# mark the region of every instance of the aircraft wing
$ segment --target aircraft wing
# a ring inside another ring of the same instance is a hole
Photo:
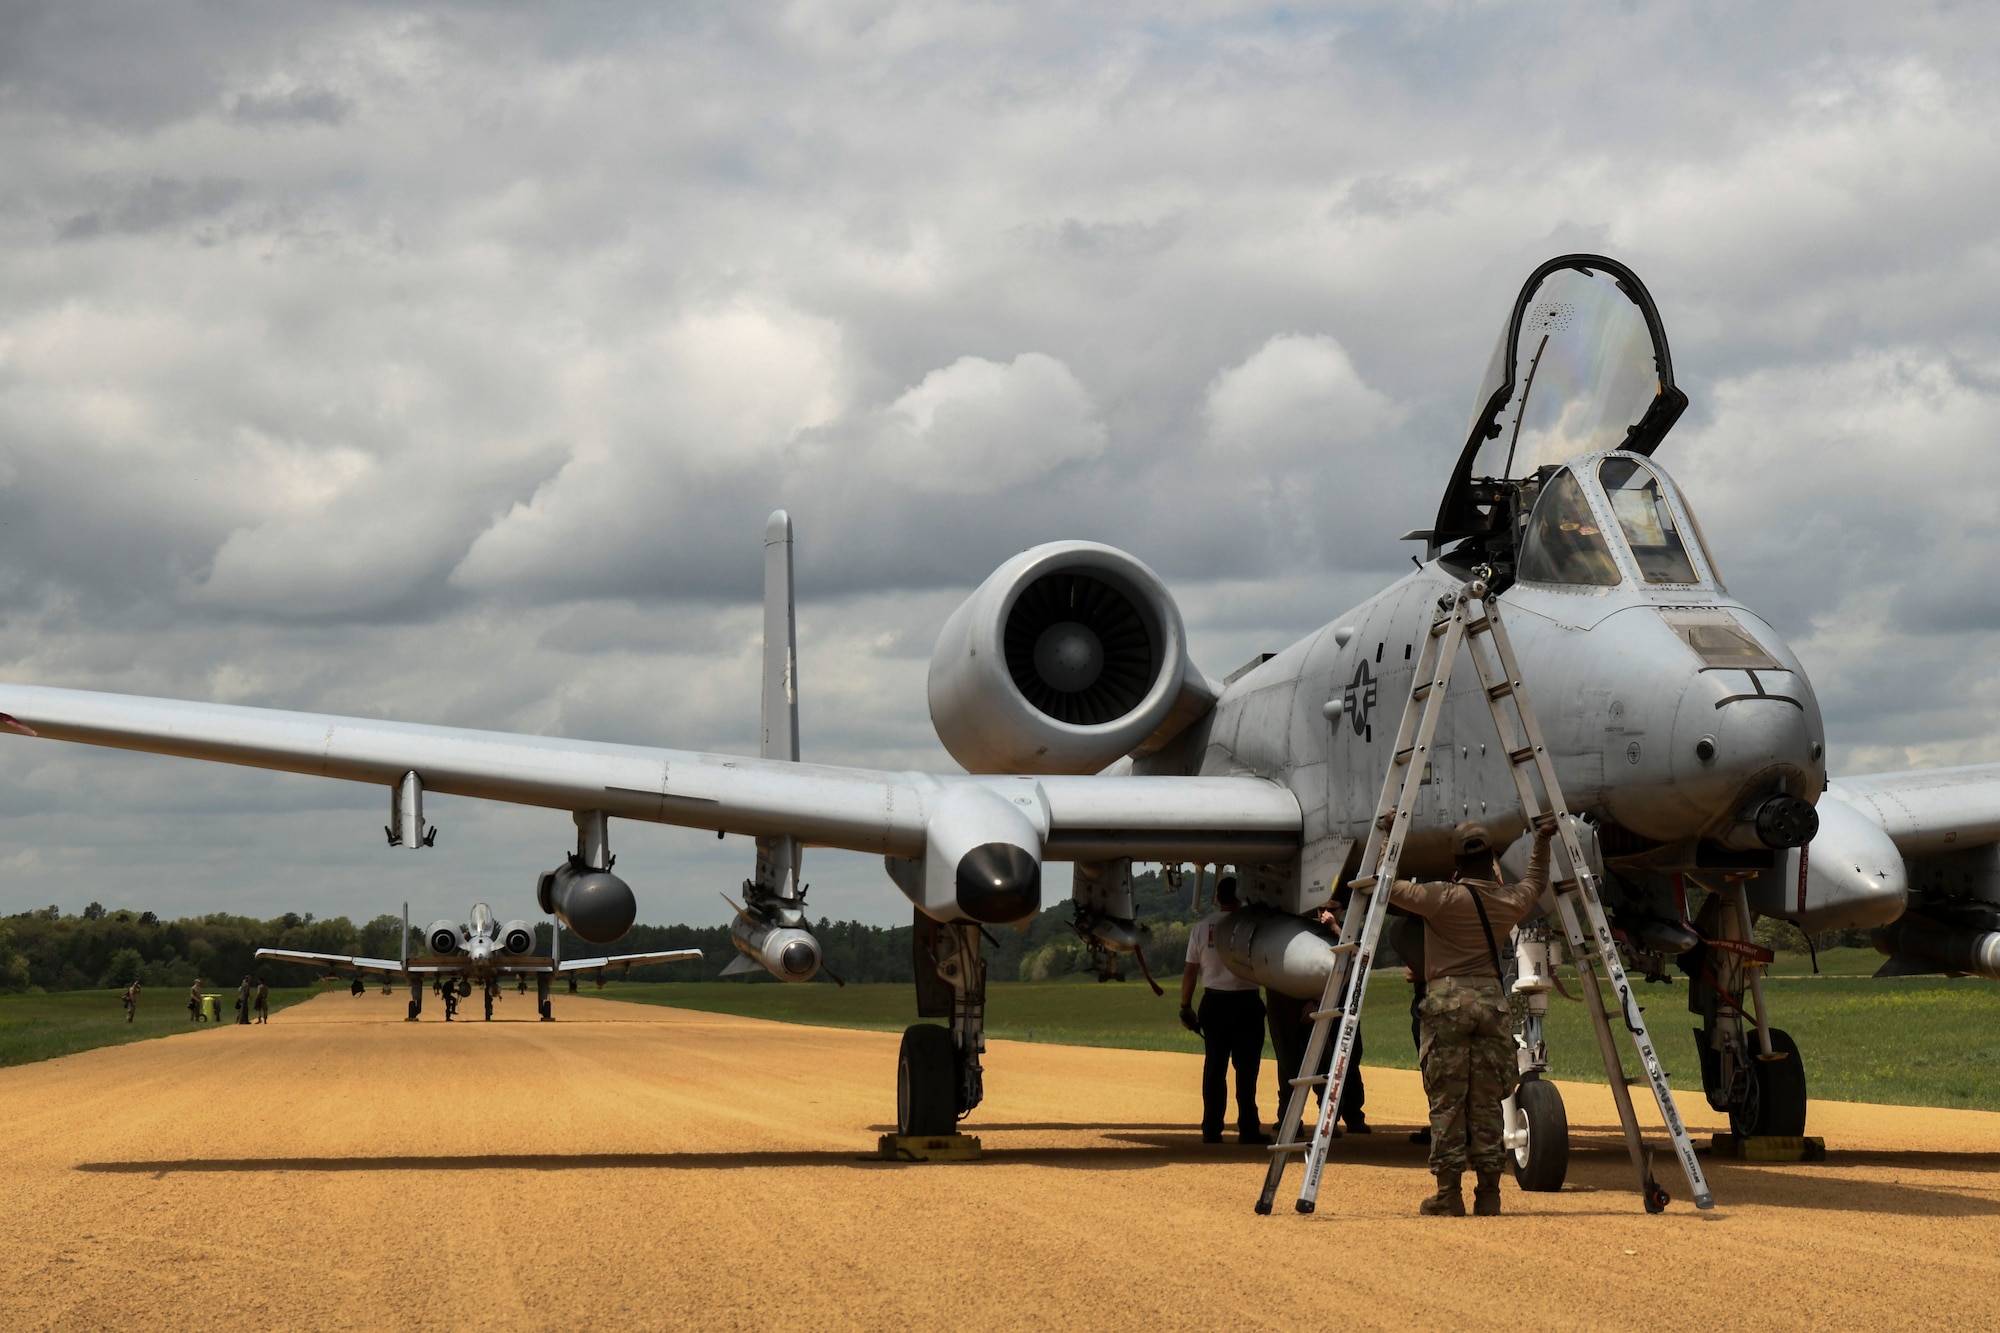
[[[582,972],[617,966],[628,968],[635,966],[700,959],[704,956],[700,949],[686,949],[595,958],[584,958],[561,961],[554,969],[559,973]]]
[[[891,772],[16,684],[0,684],[0,724],[39,737],[391,786],[414,770],[429,791],[757,836],[791,836],[807,844],[902,857],[922,856],[928,819],[951,790],[974,784],[1020,793],[1032,782],[1046,827],[1045,853],[1053,859],[1284,860],[1300,848],[1301,805],[1287,787],[1256,777],[1046,776],[1031,779]]]
[[[2000,765],[1991,764],[1839,778],[1829,783],[1829,793],[1854,808],[1885,831],[1902,856],[1936,855],[2000,842]]]
[[[328,954],[267,948],[259,948],[255,954],[255,958],[286,962],[310,963],[365,972],[399,975],[406,974],[406,965],[396,960]]]

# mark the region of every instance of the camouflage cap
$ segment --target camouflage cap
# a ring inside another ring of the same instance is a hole
[[[1485,827],[1475,821],[1465,821],[1456,826],[1451,834],[1454,854],[1458,856],[1469,856],[1492,852],[1492,841]]]

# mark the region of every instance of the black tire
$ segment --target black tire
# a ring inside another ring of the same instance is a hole
[[[546,999],[539,1002],[539,1009],[541,1021],[552,1021],[552,1003]]]
[[[1515,1178],[1520,1188],[1528,1192],[1559,1192],[1566,1177],[1569,1149],[1566,1111],[1559,1091],[1554,1085],[1537,1078],[1523,1080],[1516,1093],[1516,1106],[1525,1118],[1528,1142],[1511,1153]]]
[[[958,1065],[956,1046],[949,1028],[933,1024],[917,1024],[906,1028],[900,1048],[897,1078],[897,1121],[899,1134],[911,1136],[936,1136],[956,1133]]]
[[[1766,1061],[1754,1053],[1760,1049],[1753,1032],[1745,1034],[1752,1053],[1746,1105],[1730,1110],[1731,1129],[1740,1137],[1799,1137],[1805,1134],[1807,1115],[1807,1085],[1801,1057],[1796,1043],[1786,1031],[1774,1027],[1770,1032],[1773,1054],[1784,1058]]]

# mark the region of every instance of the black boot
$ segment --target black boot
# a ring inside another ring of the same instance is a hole
[[[1476,1172],[1473,1212],[1475,1216],[1496,1216],[1501,1215],[1500,1172]]]
[[[1466,1212],[1461,1185],[1461,1171],[1438,1171],[1435,1176],[1438,1188],[1434,1196],[1424,1199],[1420,1205],[1420,1214],[1427,1216],[1441,1216],[1464,1217]]]

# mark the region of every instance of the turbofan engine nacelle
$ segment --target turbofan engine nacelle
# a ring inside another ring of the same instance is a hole
[[[1095,773],[1125,754],[1149,754],[1165,745],[1213,704],[1219,691],[1187,660],[1183,621],[1166,587],[1146,565],[1125,552],[1093,542],[1065,541],[1035,547],[1003,563],[947,621],[936,644],[928,675],[928,701],[936,733],[953,758],[974,773]]]
[[[425,939],[432,952],[439,955],[448,955],[458,952],[463,944],[461,934],[457,926],[448,920],[440,919],[426,928]]]
[[[740,910],[731,924],[731,939],[743,960],[761,967],[779,980],[789,982],[807,982],[816,975],[822,964],[822,946],[809,930],[764,919]],[[733,964],[725,976],[739,969]]]
[[[541,909],[556,916],[580,938],[592,944],[611,944],[626,935],[636,917],[636,898],[627,883],[608,870],[594,869],[572,862],[541,876],[536,895]]]
[[[534,946],[534,932],[527,922],[519,920],[506,922],[500,932],[501,947],[508,953],[514,955],[525,955],[531,952]]]

